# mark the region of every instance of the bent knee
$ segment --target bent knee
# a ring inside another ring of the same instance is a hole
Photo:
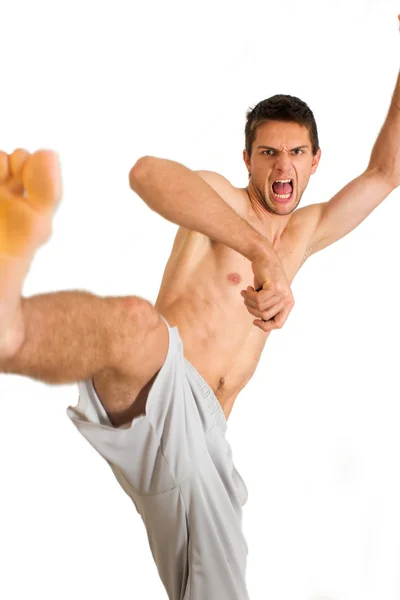
[[[167,327],[157,309],[147,300],[136,296],[122,297],[118,319],[119,323],[116,329],[118,333],[115,337],[114,355],[119,367],[133,375],[146,376],[150,373],[156,373],[161,367],[164,362],[168,350],[169,336]]]
[[[161,319],[160,315],[151,302],[138,296],[130,296],[121,298],[122,313],[124,317],[128,318],[130,322],[135,323],[138,329],[144,332],[156,328],[159,324]]]

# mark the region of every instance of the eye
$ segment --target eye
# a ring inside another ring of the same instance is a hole
[[[271,156],[273,154],[267,154],[271,152],[273,153],[273,150],[272,149],[268,149],[266,150],[265,150],[261,153],[265,155]]]
[[[297,152],[301,152],[303,155],[303,150],[300,148],[298,148],[294,150],[295,154]],[[299,155],[298,153],[297,155]]]

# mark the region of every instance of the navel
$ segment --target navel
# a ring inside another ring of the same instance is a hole
[[[234,272],[233,273],[229,273],[227,277],[228,280],[230,284],[236,285],[240,283],[241,281],[241,277],[238,273]]]
[[[219,380],[218,388],[217,389],[215,393],[215,394],[217,397],[221,395],[225,390],[224,385],[225,387],[225,380],[222,376]]]

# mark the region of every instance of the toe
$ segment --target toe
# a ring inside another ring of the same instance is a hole
[[[47,150],[39,150],[31,155],[24,165],[22,171],[22,180],[27,196],[27,200],[32,206],[38,210],[54,210],[61,198],[61,177],[60,166],[58,156],[55,152]]]
[[[11,174],[13,177],[18,178],[21,176],[21,172],[24,165],[26,161],[30,154],[27,150],[19,148],[17,149],[11,154],[9,162],[10,166]]]
[[[10,173],[9,157],[7,153],[3,151],[0,151],[0,183],[6,182],[9,177]]]

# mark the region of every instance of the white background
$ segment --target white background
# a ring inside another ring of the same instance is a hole
[[[178,160],[190,168],[218,171],[239,187],[247,184],[246,170],[242,161],[246,108],[278,92],[295,95],[306,101],[316,115],[323,158],[302,200],[302,205],[325,201],[366,168],[372,147],[387,112],[399,67],[398,3],[393,0],[287,1],[118,2],[13,2],[1,6],[1,82],[0,145],[10,153],[15,147],[56,149],[61,156],[65,195],[56,216],[53,238],[38,253],[24,286],[24,295],[63,289],[84,289],[103,295],[140,295],[154,302],[177,226],[162,219],[128,189],[128,170],[141,155],[150,154]],[[244,528],[249,547],[247,579],[251,600],[398,600],[400,596],[400,538],[399,339],[398,282],[400,194],[397,190],[352,234],[308,260],[292,284],[296,305],[283,329],[271,334],[255,377],[240,395],[229,420],[228,434],[236,466],[248,485],[249,499],[244,509]],[[104,462],[74,428],[64,411],[77,402],[77,386],[51,386],[5,374],[0,378],[1,433],[0,438],[0,597],[9,600],[37,597],[43,599],[165,599],[140,517]]]

